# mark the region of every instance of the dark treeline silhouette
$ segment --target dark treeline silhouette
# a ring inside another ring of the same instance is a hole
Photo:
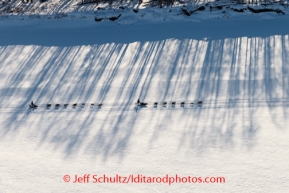
[[[138,4],[146,3],[146,4],[154,6],[158,6],[162,7],[165,6],[169,6],[173,4],[174,4],[175,0],[151,0],[147,2],[145,2],[142,0],[138,0]],[[97,4],[101,2],[109,2],[111,5],[113,2],[114,1],[120,1],[118,0],[81,0],[81,3],[84,4],[97,3]]]
[[[82,0],[82,4],[96,3],[99,3],[101,1],[99,0]],[[110,1],[111,1],[112,0],[110,0]]]
[[[186,0],[188,1],[174,0],[151,0],[147,1],[141,0],[137,0],[138,4],[143,4],[149,5],[154,7],[155,6],[163,7],[164,6],[170,6],[177,2],[188,3],[190,3],[189,2],[198,4],[198,1],[192,1]],[[283,3],[289,1],[287,0],[224,0],[222,1],[218,1],[218,3],[225,4],[231,3],[240,4],[255,4],[259,3],[264,4],[273,4],[273,2],[282,4]],[[97,3],[97,4],[101,2],[107,2],[110,4],[112,4],[114,2],[118,2],[122,3],[124,1],[114,0],[81,0],[81,3],[84,4]],[[209,1],[205,3],[207,5],[215,3],[213,2],[215,1],[209,2]],[[126,2],[129,1],[129,0],[126,0]],[[134,0],[131,0],[132,1]]]

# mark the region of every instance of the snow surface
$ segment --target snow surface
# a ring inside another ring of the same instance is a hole
[[[121,23],[97,22],[87,19],[79,20],[63,19],[59,20],[27,19],[21,22],[13,17],[0,21],[0,98],[0,192],[177,192],[288,192],[289,186],[288,140],[289,92],[289,54],[288,17],[262,14],[257,17],[244,16],[231,19],[186,20],[165,22],[151,22],[143,21],[128,25],[118,25]],[[73,175],[96,174],[118,175],[140,174],[150,176],[178,175],[183,176],[223,176],[227,179],[225,184],[109,184],[83,184],[65,183],[62,179],[65,174]],[[185,105],[183,109],[178,103],[175,108],[170,106],[154,108],[151,104],[156,101],[196,102],[203,99],[203,107]],[[87,102],[86,107],[50,109],[45,108],[45,103],[77,103]],[[138,98],[150,104],[145,108],[135,108],[134,104]],[[28,105],[32,100],[41,107],[36,110],[28,110]],[[89,103],[104,103],[103,109],[89,108]]]

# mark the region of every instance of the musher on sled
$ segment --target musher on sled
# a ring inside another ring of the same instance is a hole
[[[31,108],[37,108],[38,106],[33,103],[33,100],[29,106]]]
[[[136,104],[139,106],[145,106],[149,103],[140,102],[139,98]]]

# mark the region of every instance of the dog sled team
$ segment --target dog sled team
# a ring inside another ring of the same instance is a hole
[[[140,102],[140,99],[138,99],[136,105],[140,107],[145,107],[149,104],[148,103],[142,102]],[[176,103],[174,100],[173,102],[171,102],[172,107],[175,107]],[[203,103],[202,101],[198,101],[197,103],[200,107]],[[165,108],[168,104],[166,101],[162,103]],[[181,107],[184,107],[185,103],[186,102],[182,102],[180,103]],[[157,107],[158,103],[159,102],[154,102],[154,106]],[[192,102],[189,104],[192,106],[195,104]]]

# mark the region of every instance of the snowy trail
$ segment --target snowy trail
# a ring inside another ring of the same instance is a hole
[[[32,109],[28,107],[27,108],[23,107],[11,106],[1,107],[0,112],[16,112],[14,111],[22,112],[27,111],[25,112],[30,112],[35,111],[35,113],[40,112],[73,112],[78,111],[76,112],[87,111],[113,111],[111,110],[119,111],[126,110],[124,111],[132,110],[136,111],[149,109],[160,110],[164,109],[171,110],[179,110],[190,109],[194,110],[197,109],[220,108],[245,108],[268,107],[285,107],[283,108],[289,107],[289,100],[277,100],[277,99],[269,101],[267,100],[239,100],[235,99],[230,101],[202,101],[202,105],[198,105],[196,100],[187,101],[182,107],[181,105],[181,101],[177,101],[174,106],[171,101],[166,101],[167,103],[165,106],[163,103],[164,101],[144,101],[149,104],[141,107],[134,104],[130,105],[124,104],[106,104],[101,107],[97,107],[97,103],[93,106],[89,103],[84,106],[80,104],[74,108],[71,103],[68,107],[64,107],[64,104],[60,104],[60,106],[56,108],[55,104],[51,104],[51,107],[47,107],[47,104],[38,104],[38,109]],[[158,102],[158,104],[154,106],[154,102]],[[190,104],[193,101],[195,104]]]

